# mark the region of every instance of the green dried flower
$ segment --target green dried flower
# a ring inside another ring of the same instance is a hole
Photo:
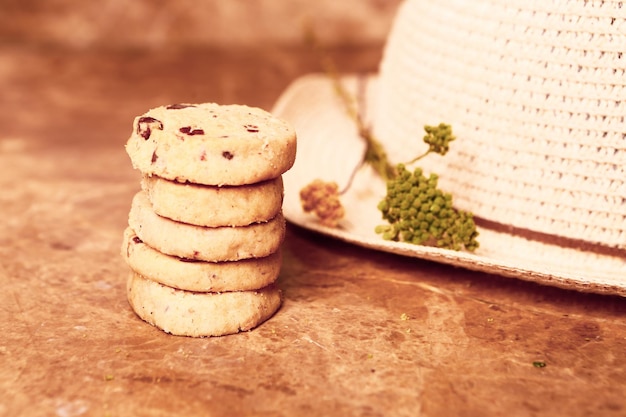
[[[376,226],[375,231],[387,240],[400,241],[423,245],[429,245],[449,249],[474,251],[479,245],[476,239],[478,235],[472,214],[468,212],[457,210],[453,207],[451,195],[442,191],[437,187],[438,177],[433,173],[427,178],[419,167],[412,172],[408,171],[402,163],[396,167],[397,176],[387,182],[387,193],[385,197],[378,205],[383,217],[389,224]]]

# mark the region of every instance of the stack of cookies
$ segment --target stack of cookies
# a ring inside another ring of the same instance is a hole
[[[292,126],[260,109],[244,106],[207,104],[177,104],[155,108],[136,118],[126,149],[134,167],[142,173],[141,190],[134,196],[129,215],[129,227],[125,230],[122,255],[131,269],[127,290],[129,303],[139,317],[168,333],[198,337],[226,335],[253,328],[273,315],[281,305],[281,294],[275,283],[280,271],[282,259],[280,250],[285,234],[285,222],[282,212],[283,190],[282,174],[294,164],[296,150],[296,136]]]

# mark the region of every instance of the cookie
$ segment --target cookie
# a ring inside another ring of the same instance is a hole
[[[127,296],[129,304],[140,318],[160,329],[173,335],[197,337],[220,336],[249,330],[257,326],[269,318],[279,309],[282,300],[280,290],[273,285],[254,291],[248,291],[213,293],[199,293],[175,289],[148,279],[131,271],[127,284]]]
[[[176,182],[153,176],[144,176],[142,180],[142,187],[147,193],[154,211],[161,216],[185,223],[203,226],[243,226],[272,219],[281,211],[283,199],[283,182],[281,176],[260,183],[240,186],[227,186],[219,187]]]
[[[165,179],[209,185],[235,185],[252,184],[278,177],[294,164],[296,152],[296,133],[291,125],[258,108],[239,105],[220,105],[213,103],[199,104],[179,104],[157,107],[134,119],[132,134],[126,143],[126,150],[135,168],[148,175],[155,175]]]
[[[280,272],[282,259],[281,250],[262,258],[253,258],[230,262],[215,262],[193,261],[164,254],[146,245],[129,226],[124,232],[121,254],[130,268],[139,274],[152,280],[174,288],[198,292],[216,292],[253,290],[262,288],[276,281]]]
[[[185,224],[158,215],[152,210],[146,191],[140,191],[133,198],[129,215],[129,225],[141,240],[153,248],[163,253],[188,259],[209,261],[214,262],[266,257],[278,250],[284,238],[286,225],[282,212],[269,221],[246,226],[234,227],[229,226],[217,227],[207,227]]]

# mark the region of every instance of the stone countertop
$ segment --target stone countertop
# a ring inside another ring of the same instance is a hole
[[[207,101],[248,104],[269,109],[291,80],[320,68],[308,52],[295,48],[166,51],[67,51],[6,44],[0,48],[0,266],[0,416],[221,416],[244,415],[281,416],[325,415],[364,416],[621,416],[626,415],[626,299],[574,292],[368,250],[336,241],[289,225],[284,247],[284,265],[278,282],[284,293],[284,305],[274,317],[253,331],[217,338],[195,339],[168,335],[139,320],[126,303],[125,286],[128,269],[118,254],[132,196],[139,188],[139,178],[123,149],[134,116],[154,106],[169,103]],[[374,71],[381,55],[379,46],[332,51],[342,71]]]

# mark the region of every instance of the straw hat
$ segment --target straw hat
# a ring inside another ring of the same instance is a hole
[[[364,154],[365,144],[325,75],[310,75],[295,81],[278,100],[273,112],[294,124],[299,138],[299,154],[294,168],[285,176],[285,215],[291,222],[360,245],[566,288],[626,296],[626,3],[621,1],[539,0],[407,0],[401,5],[385,48],[379,74],[369,76],[343,75],[342,82],[359,100],[361,112],[370,124],[374,136],[383,143],[393,163],[409,160],[423,151],[423,125],[450,123],[457,138],[446,156],[430,155],[418,164],[440,176],[439,187],[453,195],[456,207],[474,213],[479,229],[480,248],[470,253],[385,241],[372,230],[383,222],[376,206],[385,193],[385,183],[368,169],[360,170],[348,194],[343,197],[347,215],[340,229],[325,228],[299,207],[298,190],[317,177],[344,185]]]

